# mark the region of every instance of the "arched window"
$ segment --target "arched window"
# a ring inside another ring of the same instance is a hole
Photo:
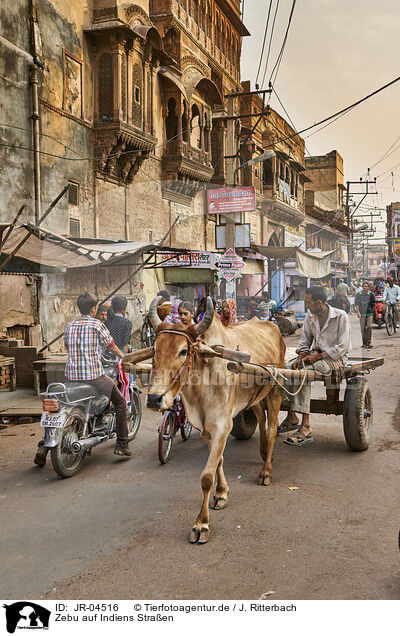
[[[172,96],[168,101],[167,108],[168,106],[168,111],[165,122],[166,134],[166,139],[169,140],[176,138],[177,132],[178,117],[176,113],[176,101]]]
[[[204,115],[204,148],[207,153],[209,152],[209,145],[210,125],[209,119],[206,112]]]
[[[182,137],[183,141],[187,143],[189,140],[189,128],[188,111],[187,104],[185,101],[184,104],[182,118]]]
[[[197,105],[193,104],[191,109],[190,132],[190,140],[192,148],[201,148],[201,141],[200,118],[200,113]]]
[[[192,4],[193,10],[192,16],[196,24],[199,24],[199,0],[192,0]]]
[[[292,169],[291,174],[290,189],[290,193],[293,198],[295,195],[295,173]]]
[[[212,19],[211,6],[209,2],[208,1],[207,20],[207,34],[210,39],[212,36]]]
[[[220,22],[218,13],[216,14],[215,27],[215,44],[219,49],[220,47]]]
[[[108,53],[103,53],[100,57],[98,71],[98,83],[99,89],[98,93],[99,113],[99,121],[110,121],[113,117],[113,77],[112,56]]]

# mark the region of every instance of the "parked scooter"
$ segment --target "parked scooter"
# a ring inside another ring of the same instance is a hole
[[[51,462],[56,473],[63,478],[71,477],[78,473],[82,466],[86,454],[90,455],[92,448],[116,436],[115,429],[116,417],[114,408],[108,397],[98,391],[91,385],[84,382],[75,383],[51,383],[40,397],[43,401],[43,414],[41,418],[41,425],[44,429],[44,447],[50,450]],[[128,441],[133,440],[137,433],[141,423],[142,411],[140,396],[141,391],[135,384],[129,383],[129,390],[130,400],[127,406]],[[106,374],[115,381],[117,377],[117,369],[115,360],[103,358],[102,362]]]
[[[376,296],[375,299],[375,306],[373,318],[374,323],[376,323],[379,329],[382,328],[382,327],[385,322],[385,307],[383,299],[383,296]]]

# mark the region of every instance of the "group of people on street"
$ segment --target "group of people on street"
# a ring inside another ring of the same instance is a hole
[[[258,317],[261,320],[270,320],[273,316],[277,310],[277,305],[275,301],[271,299],[267,291],[262,292],[261,300],[257,297],[252,297],[250,303],[248,311],[248,318]]]
[[[122,359],[128,350],[132,328],[132,323],[126,318],[127,306],[127,299],[122,296],[117,296],[112,299],[111,303],[99,305],[98,300],[91,294],[86,292],[78,297],[77,304],[80,316],[68,324],[64,331],[64,341],[68,354],[65,374],[69,384],[86,382],[109,398],[115,407],[117,438],[114,453],[120,456],[132,456],[128,445],[127,410],[126,400],[112,379],[105,373],[102,360],[102,356],[105,351],[117,358]],[[41,439],[33,462],[39,466],[44,466],[48,450]]]
[[[361,290],[356,294],[354,304],[357,315],[360,321],[360,326],[362,338],[362,348],[372,349],[372,326],[376,297],[376,284],[373,292],[369,283],[365,281],[362,285]],[[394,279],[390,276],[387,280],[387,285],[383,287],[383,301],[385,305],[385,314],[389,305],[393,305],[394,321],[397,327],[399,327],[399,314],[400,292],[400,287],[394,283]],[[382,293],[381,286],[378,291]]]
[[[117,438],[114,453],[121,456],[132,456],[128,447],[127,408],[126,400],[112,379],[105,373],[102,362],[102,356],[105,350],[120,360],[129,351],[132,328],[132,323],[127,317],[127,298],[116,295],[111,302],[99,304],[97,299],[89,293],[84,293],[76,299],[80,316],[68,324],[64,332],[64,340],[68,353],[66,376],[70,383],[84,382],[92,385],[111,400],[115,408]],[[325,289],[316,284],[305,291],[305,306],[307,311],[297,352],[298,356],[291,364],[293,369],[312,368],[325,376],[334,370],[340,373],[351,347],[349,317],[345,310],[328,304]],[[291,406],[287,416],[278,428],[279,432],[296,431],[283,440],[289,445],[300,446],[313,441],[310,417],[311,383],[294,380],[285,384],[289,394]],[[186,326],[202,321],[206,307],[207,298],[201,299],[196,310],[191,302],[181,300],[172,302],[168,291],[160,290],[161,300],[157,309],[160,319],[172,324],[180,323]],[[371,348],[372,320],[375,303],[375,296],[368,283],[364,282],[361,290],[355,295],[355,307],[360,323],[363,344],[363,348]],[[267,292],[263,292],[261,302],[257,303],[256,297],[251,299],[249,310],[249,319],[256,316],[263,320],[268,320],[276,309],[276,303],[270,299]],[[393,306],[395,322],[399,321],[400,288],[390,276],[383,291],[384,302]],[[233,298],[221,301],[219,316],[223,325],[228,326],[237,321],[237,306]],[[40,441],[34,461],[37,465],[44,466],[48,449]],[[343,287],[339,289],[344,296],[349,291]],[[301,425],[297,413],[302,415]]]

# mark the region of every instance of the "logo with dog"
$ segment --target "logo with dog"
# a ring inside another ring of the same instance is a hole
[[[2,606],[5,608],[6,618],[6,627],[9,634],[14,634],[16,629],[48,629],[51,612],[45,608],[35,603],[28,601],[21,601],[9,605],[5,604]]]

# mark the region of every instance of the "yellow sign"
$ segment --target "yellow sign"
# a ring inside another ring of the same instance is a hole
[[[400,238],[395,238],[397,239],[393,239],[393,247],[394,255],[396,258],[400,258]]]

